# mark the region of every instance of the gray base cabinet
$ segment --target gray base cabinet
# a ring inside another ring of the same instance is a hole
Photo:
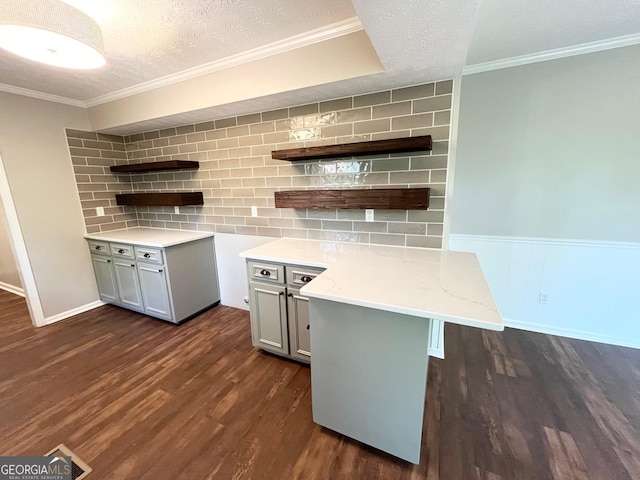
[[[309,362],[311,357],[309,307],[309,299],[301,294],[299,289],[295,288],[289,288],[287,296],[287,305],[290,348],[290,353],[293,358]]]
[[[311,357],[310,344],[309,299],[300,293],[300,288],[321,273],[322,269],[248,260],[247,264],[249,281],[249,297],[251,320],[252,340],[254,346],[274,353],[308,363]]]
[[[99,293],[101,299],[106,302],[115,304],[119,303],[119,298],[112,259],[107,257],[92,254],[92,261]]]
[[[105,302],[140,312],[167,321],[178,323],[218,303],[220,299],[213,238],[211,237],[162,248],[151,246],[129,245],[104,241],[88,240],[100,298]]]
[[[138,263],[138,274],[140,282],[143,302],[145,310],[157,317],[167,320],[171,320],[171,301],[168,289],[166,274],[163,267],[155,265],[142,263]]]
[[[286,297],[284,287],[251,282],[249,287],[250,297],[250,307],[252,322],[252,333],[254,345],[286,356],[289,352]]]
[[[312,347],[314,354],[311,382],[313,421],[318,424],[413,463],[419,463],[421,446],[429,359],[427,353],[431,328],[431,319],[312,298],[309,306],[313,320]]]
[[[119,300],[118,304],[123,307],[133,310],[140,311],[144,311],[141,288],[136,268],[136,264],[131,261],[123,260],[114,260],[113,262],[117,287],[119,294]]]

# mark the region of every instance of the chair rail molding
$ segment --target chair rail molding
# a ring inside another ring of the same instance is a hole
[[[635,348],[640,348],[640,323],[636,321],[640,307],[640,299],[637,294],[637,273],[640,269],[640,243],[561,239],[449,234],[449,250],[476,252],[506,326],[532,331]]]

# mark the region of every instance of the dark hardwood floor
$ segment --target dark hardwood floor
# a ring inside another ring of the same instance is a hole
[[[220,306],[179,327],[108,305],[56,324],[38,329],[32,328],[24,300],[0,290],[0,455],[39,455],[64,442],[94,469],[88,479],[367,479],[489,480],[510,479],[640,479],[640,351],[513,330],[497,333],[448,325],[446,332],[446,360],[431,359],[421,461],[417,467],[321,428],[311,421],[310,368],[255,350],[251,345],[248,312]]]

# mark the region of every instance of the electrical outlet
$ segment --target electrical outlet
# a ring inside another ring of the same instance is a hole
[[[548,304],[550,301],[550,295],[548,292],[540,291],[539,294],[539,303],[542,304]]]
[[[252,217],[257,217],[258,215],[258,213],[257,206],[252,206],[251,209],[251,213]]]
[[[174,206],[174,212],[175,214],[179,214],[180,212],[179,206]]]
[[[96,215],[99,216],[103,216],[105,215],[104,208],[105,207],[96,207]]]
[[[372,209],[365,209],[365,221],[368,222],[373,222],[374,220],[374,210]]]

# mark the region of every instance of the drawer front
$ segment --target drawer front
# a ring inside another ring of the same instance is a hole
[[[250,280],[284,284],[285,278],[283,265],[273,264],[260,262],[248,261],[248,274]]]
[[[111,253],[113,257],[132,259],[134,259],[134,249],[132,245],[116,244],[112,243],[110,246]]]
[[[163,254],[161,249],[146,247],[135,247],[135,255],[136,259],[141,261],[158,264],[163,264]]]
[[[306,267],[290,266],[286,266],[286,273],[287,283],[291,285],[303,286],[307,284],[325,270],[320,268]]]
[[[106,255],[110,255],[110,252],[108,243],[104,242],[90,240],[89,242],[88,240],[89,247],[91,251],[93,254]]]

